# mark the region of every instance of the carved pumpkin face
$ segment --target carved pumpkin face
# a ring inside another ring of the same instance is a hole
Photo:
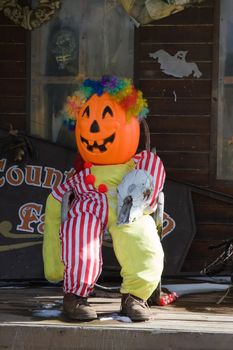
[[[140,134],[140,129],[138,119],[132,116],[128,122],[126,119],[126,113],[122,107],[110,97],[109,93],[104,93],[103,95],[99,96],[95,94],[85,103],[79,113],[76,126],[76,140],[79,151],[83,159],[94,164],[120,164],[129,161],[135,153],[138,146]]]

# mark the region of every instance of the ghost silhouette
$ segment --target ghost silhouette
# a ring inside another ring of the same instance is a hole
[[[200,78],[202,74],[198,68],[197,64],[193,62],[187,62],[185,59],[188,52],[189,51],[179,51],[173,56],[169,54],[169,53],[162,49],[159,50],[153,53],[149,53],[149,57],[150,57],[156,60],[160,65],[161,70],[166,74],[169,75],[180,78],[185,77],[192,75],[197,78]]]

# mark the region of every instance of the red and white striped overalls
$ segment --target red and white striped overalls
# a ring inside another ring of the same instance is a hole
[[[106,194],[100,192],[92,185],[86,183],[85,179],[91,172],[91,168],[87,168],[76,174],[64,183],[52,191],[52,196],[61,203],[64,192],[72,190],[75,194],[75,198],[72,202],[68,215],[68,219],[61,225],[60,236],[62,243],[62,258],[65,267],[64,278],[64,293],[72,293],[84,297],[88,296],[94,285],[101,271],[102,261],[101,247],[102,239],[102,231],[106,228],[108,221],[108,203]],[[162,190],[165,178],[165,173],[163,165],[159,157],[153,153],[144,150],[133,158],[136,169],[143,169],[149,172],[152,176],[154,180],[154,192],[151,205],[155,209],[158,193]]]

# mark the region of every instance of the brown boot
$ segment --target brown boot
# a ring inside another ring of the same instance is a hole
[[[80,297],[74,294],[69,293],[64,295],[63,302],[63,310],[66,315],[71,319],[73,319],[83,321],[87,321],[92,320],[97,318],[97,314],[96,314],[95,310],[92,309],[90,305],[87,301],[87,298]]]
[[[147,302],[137,297],[130,294],[124,294],[122,295],[121,306],[121,314],[125,316],[127,316],[133,321],[145,321],[150,319],[151,317],[151,313],[148,305]]]

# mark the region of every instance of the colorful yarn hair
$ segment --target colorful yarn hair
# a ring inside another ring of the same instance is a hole
[[[94,94],[101,96],[105,91],[109,94],[113,100],[120,104],[126,112],[126,116],[128,120],[132,117],[136,117],[140,120],[146,117],[149,111],[147,101],[143,97],[142,91],[136,89],[132,83],[130,79],[124,78],[119,78],[115,76],[104,76],[99,80],[94,80],[86,79],[76,92],[75,90],[74,95],[68,97],[66,102],[64,114],[65,120],[65,125],[66,123],[71,130],[75,124],[79,111],[89,98]]]

